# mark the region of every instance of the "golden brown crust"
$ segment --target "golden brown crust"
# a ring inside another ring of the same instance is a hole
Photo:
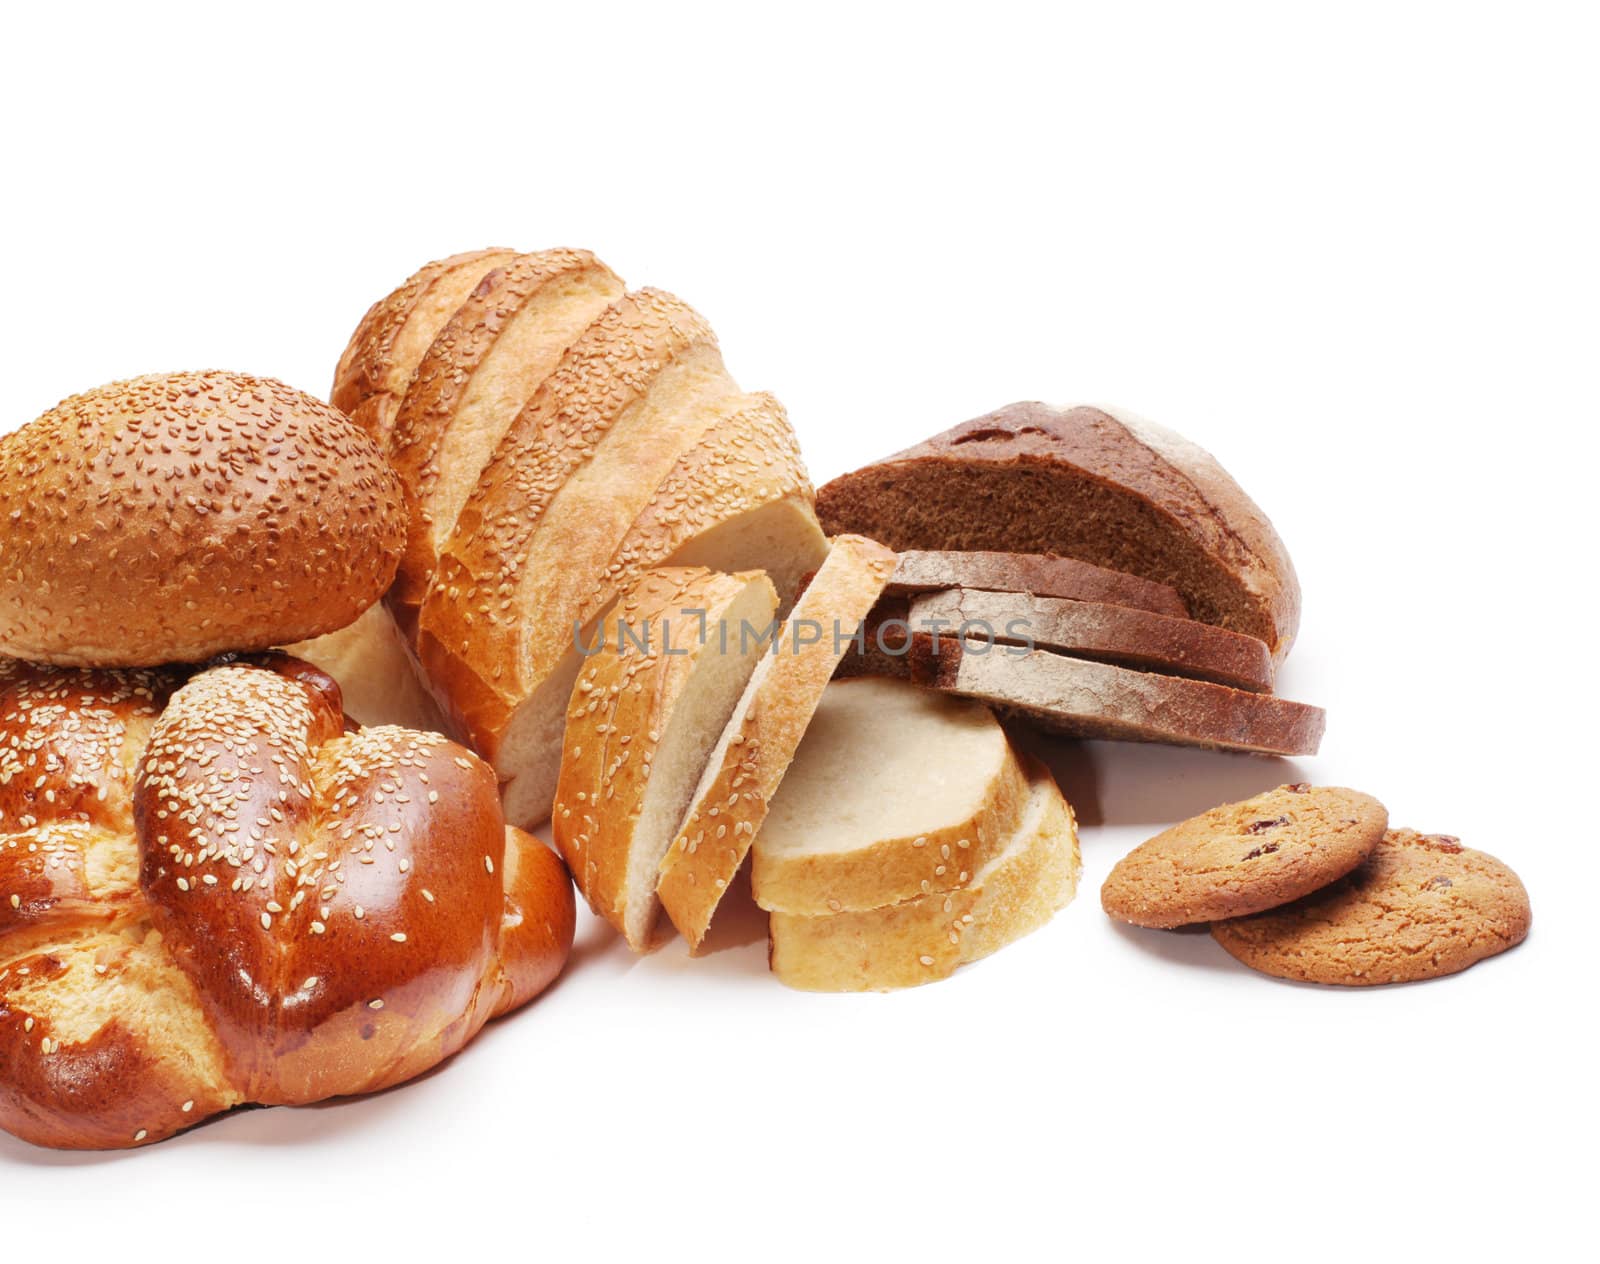
[[[460,502],[440,487],[440,454],[452,427],[472,430],[472,479],[487,464],[501,435],[565,349],[566,338],[542,349],[546,357],[523,352],[509,371],[503,367],[499,376],[522,375],[526,394],[512,382],[497,382],[478,399],[474,417],[461,415],[504,332],[553,292],[609,284],[612,299],[621,295],[621,282],[588,251],[559,249],[514,257],[490,269],[440,330],[413,373],[395,415],[388,452],[408,491],[409,521],[405,553],[388,599],[403,629],[414,632],[417,614],[437,565],[437,551],[453,530]]]
[[[418,635],[420,657],[430,679],[448,700],[463,730],[492,763],[515,708],[542,680],[534,662],[569,644],[570,622],[552,611],[528,608],[519,598],[521,586],[541,579],[524,564],[545,513],[574,473],[590,459],[617,418],[646,395],[658,374],[697,345],[714,351],[716,338],[698,313],[667,293],[648,289],[630,294],[607,310],[572,346],[504,437],[440,556],[436,576],[422,607]],[[608,557],[617,541],[605,545]]]
[[[1299,783],[1280,787],[1244,801],[1221,805],[1164,831],[1134,849],[1115,866],[1100,890],[1103,909],[1115,919],[1147,927],[1164,928],[1243,916],[1283,905],[1335,881],[1365,861],[1384,836],[1388,817],[1383,805],[1371,796],[1341,787],[1315,787]]]
[[[454,308],[447,296],[514,256],[508,250],[488,249],[459,254],[426,264],[394,291],[373,305],[363,317],[340,358],[329,397],[333,406],[345,413],[387,449],[394,417],[420,358]]]
[[[558,977],[569,956],[575,932],[576,911],[572,883],[560,858],[535,837],[510,826],[506,828],[504,909],[499,930],[499,958],[501,986],[493,1011],[496,1016],[521,1006],[546,989]]]
[[[98,1148],[152,1142],[243,1100],[285,1105],[390,1086],[429,1068],[467,1042],[492,1012],[524,1001],[558,972],[571,942],[572,896],[558,859],[532,842],[508,868],[493,771],[466,751],[433,734],[347,725],[336,684],[306,663],[271,654],[195,672],[81,672],[0,663],[0,886],[0,957],[0,1048],[10,1069],[0,1080],[0,1126],[42,1144]]]
[[[274,380],[227,373],[172,373],[115,383],[72,397],[0,443],[0,652],[66,666],[133,666],[200,661],[222,652],[260,649],[333,631],[351,622],[380,596],[393,574],[403,539],[404,515],[400,482],[372,440],[331,407]]]
[[[1344,878],[1296,902],[1254,916],[1214,923],[1211,934],[1234,958],[1264,973],[1304,982],[1356,986],[1415,981],[1452,974],[1519,944],[1530,932],[1531,908],[1526,890],[1514,871],[1491,855],[1462,847],[1456,838],[1400,829],[1389,831],[1367,861]]]
[[[842,639],[851,635],[876,601],[895,564],[895,554],[874,541],[848,534],[835,538],[826,562],[811,581],[779,635],[775,650],[759,667],[700,786],[684,824],[662,863],[658,892],[664,908],[693,951],[699,947],[726,888],[738,872],[844,648]]]

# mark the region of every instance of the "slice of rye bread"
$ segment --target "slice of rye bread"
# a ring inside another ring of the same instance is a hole
[[[1126,414],[1087,407],[1060,409],[1037,403],[1018,403],[954,428],[910,449],[834,480],[819,490],[816,508],[826,532],[859,531],[896,549],[989,550],[1061,554],[1170,585],[1179,591],[1194,618],[1266,640],[1277,662],[1289,651],[1301,610],[1299,585],[1287,552],[1265,515],[1209,454],[1179,436]]]
[[[752,890],[757,903],[768,910],[810,915],[872,909],[924,895],[963,888],[1016,828],[1028,795],[1024,773],[1000,725],[988,707],[888,679],[838,680],[827,688],[770,808],[752,851]]]
[[[910,651],[911,677],[919,683],[978,699],[1067,736],[1155,742],[1283,755],[1315,755],[1325,726],[1325,712],[1318,707],[1204,681],[1161,675],[1037,649],[1033,650],[916,635]]]
[[[1073,814],[1044,765],[1028,756],[1024,761],[1029,787],[1028,801],[1016,830],[963,889],[921,896],[879,909],[812,917],[774,911],[769,920],[769,964],[780,980],[793,988],[818,991],[891,990],[938,980],[1040,928],[1074,898],[1081,867]],[[906,786],[907,797],[916,795],[915,785]]]
[[[1180,594],[1170,586],[1070,558],[1049,555],[977,551],[965,552],[911,550],[901,553],[885,594],[903,595],[957,588],[1019,593],[1096,602],[1139,609],[1177,618],[1189,618],[1189,612]]]
[[[743,629],[768,629],[779,602],[771,581],[760,571],[729,575],[696,568],[650,570],[627,590],[587,644],[597,651],[585,661],[569,705],[552,821],[553,839],[594,912],[619,930],[636,953],[648,948],[659,904],[655,892],[658,866],[678,827],[716,739],[726,726],[765,643]]]
[[[661,864],[657,894],[673,923],[697,952],[724,892],[737,873],[767,815],[769,804],[796,752],[850,636],[874,604],[893,569],[896,556],[878,542],[846,534],[833,540],[830,550],[750,678],[730,720],[719,737],[676,836]]]
[[[1215,682],[1255,692],[1271,691],[1273,675],[1271,656],[1264,641],[1199,622],[1097,603],[1016,594],[957,590],[920,595],[910,602],[907,618],[911,630],[964,637],[968,634],[1013,645],[1030,645],[1131,667]]]

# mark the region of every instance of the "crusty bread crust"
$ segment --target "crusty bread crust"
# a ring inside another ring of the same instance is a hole
[[[896,556],[880,544],[856,535],[835,538],[830,552],[784,626],[772,654],[759,665],[705,773],[684,824],[663,861],[658,891],[664,908],[693,951],[698,950],[724,892],[737,873],[844,649],[834,636],[835,628],[848,637],[866,616],[893,570]]]
[[[1030,790],[1028,807],[1018,828],[969,887],[926,895],[878,909],[812,917],[773,912],[769,922],[769,960],[776,977],[793,988],[817,991],[893,990],[939,980],[1042,927],[1075,896],[1081,865],[1074,816],[1046,768],[1032,757],[1025,759]]]
[[[1283,755],[1315,755],[1324,729],[1325,715],[1322,708],[1208,682],[1156,674],[1040,650],[1019,653],[999,645],[981,653],[951,638],[940,638],[936,646],[921,634],[914,638],[910,658],[913,677],[924,684],[982,700],[1067,736],[1158,742]]]
[[[572,644],[571,613],[530,607],[520,589],[542,579],[527,562],[544,516],[574,474],[594,456],[610,428],[645,397],[664,368],[700,347],[714,352],[716,341],[708,325],[688,305],[661,291],[643,290],[618,301],[576,341],[506,434],[440,555],[439,566],[421,612],[418,643],[422,663],[477,749],[494,761],[516,706],[542,682],[545,659]],[[570,568],[571,558],[554,557],[553,565]],[[604,557],[609,557],[618,540],[605,543]]]
[[[620,279],[586,250],[552,250],[517,257],[488,272],[444,325],[417,366],[395,416],[388,452],[409,493],[409,518],[406,548],[388,600],[401,626],[414,636],[417,614],[437,566],[438,552],[453,532],[460,511],[507,429],[580,332],[624,291]]]
[[[514,258],[514,251],[487,249],[462,253],[427,264],[394,291],[377,302],[364,315],[339,360],[329,398],[333,406],[346,414],[386,448],[397,410],[418,363],[445,321],[486,272]]]
[[[402,486],[373,440],[330,406],[275,380],[221,372],[153,374],[75,395],[0,443],[0,653],[62,666],[140,666],[201,661],[222,652],[258,650],[346,627],[378,598],[393,576],[405,530]]]

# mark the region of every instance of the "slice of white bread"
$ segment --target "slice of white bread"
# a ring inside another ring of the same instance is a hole
[[[285,652],[312,663],[333,677],[342,690],[345,711],[364,727],[391,725],[455,736],[452,726],[428,690],[419,670],[387,608],[379,601],[344,628],[313,639],[284,646]]]
[[[646,572],[623,596],[586,644],[597,651],[586,659],[571,698],[552,820],[553,838],[592,910],[619,930],[636,953],[648,948],[658,905],[655,889],[659,864],[674,836],[717,738],[722,733],[765,646],[778,602],[768,577],[758,572],[730,575],[684,568]]]
[[[879,909],[814,916],[775,912],[769,920],[769,960],[776,977],[793,988],[816,991],[892,990],[946,978],[960,966],[980,959],[1045,925],[1075,894],[1081,866],[1074,816],[1047,769],[1031,757],[1024,759],[1030,788],[1027,806],[1017,830],[964,889],[926,895]]]
[[[698,950],[725,890],[736,875],[767,815],[768,807],[790,764],[845,647],[880,594],[895,565],[895,554],[865,537],[846,535],[835,538],[828,554],[751,677],[704,770],[690,808],[661,865],[658,890],[664,908],[693,951]]]
[[[825,692],[760,830],[752,854],[752,888],[757,903],[767,910],[812,915],[867,910],[965,886],[1015,831],[1028,796],[1025,775],[992,711],[978,703],[950,698],[900,681],[862,678],[833,682]]]

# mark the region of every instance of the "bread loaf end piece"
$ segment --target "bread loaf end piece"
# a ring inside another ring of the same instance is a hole
[[[1287,550],[1263,513],[1210,454],[1179,436],[1130,415],[1089,407],[1061,409],[1038,403],[1019,403],[967,422],[906,451],[831,481],[818,492],[818,513],[825,531],[861,531],[899,550],[982,550],[1063,555],[1172,586],[1182,594],[1193,617],[1266,641],[1278,662],[1287,654],[1298,627],[1301,591]]]

